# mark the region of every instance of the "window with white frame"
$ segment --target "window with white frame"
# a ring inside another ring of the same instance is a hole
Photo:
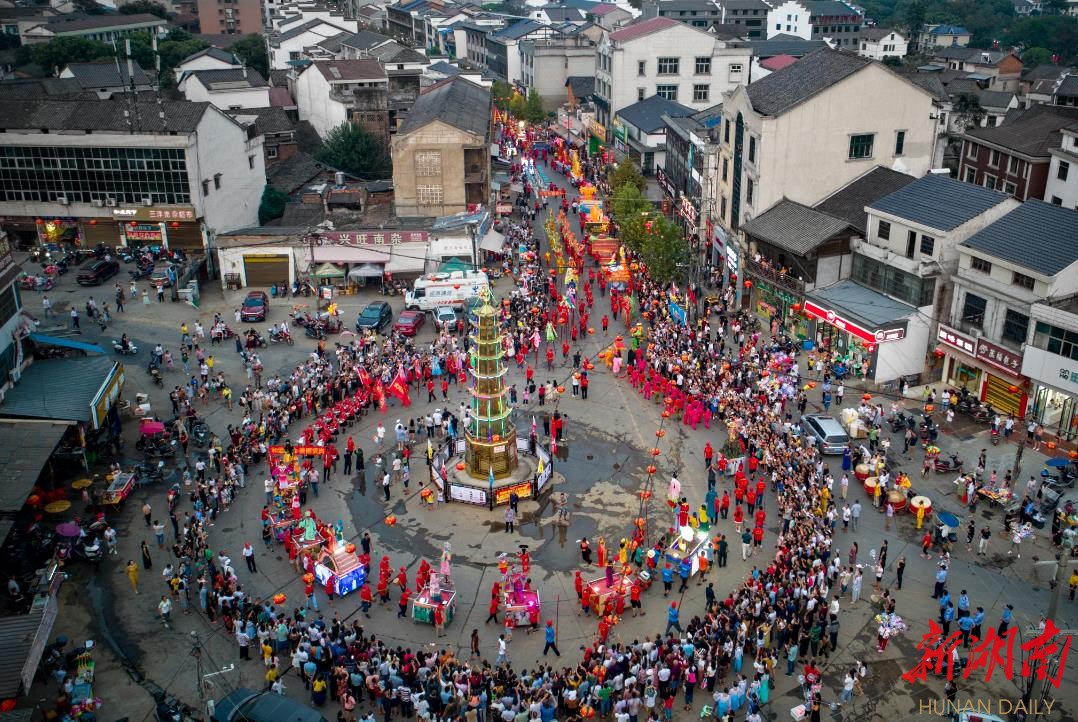
[[[658,85],[656,88],[656,95],[665,99],[672,101],[677,101],[678,91],[678,85]]]
[[[658,75],[677,75],[679,72],[679,58],[675,57],[659,57],[657,60],[657,71]]]

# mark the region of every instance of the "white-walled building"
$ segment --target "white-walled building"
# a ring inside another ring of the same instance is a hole
[[[903,35],[894,30],[882,28],[863,28],[860,34],[860,43],[858,54],[875,60],[882,60],[888,57],[902,58],[908,54],[908,41]]]
[[[355,112],[377,112],[367,107],[356,108],[357,97],[363,99],[381,95],[380,110],[386,117],[386,133],[388,131],[388,78],[385,70],[378,61],[371,59],[356,59],[335,61],[315,61],[300,73],[294,83],[300,121],[308,120],[323,139],[329,131],[345,122],[352,120]]]
[[[243,63],[230,53],[224,50],[210,46],[183,59],[174,69],[177,82],[186,74],[198,70],[214,70],[236,68],[242,67]]]
[[[290,60],[303,60],[305,48],[315,46],[329,38],[348,32],[356,32],[353,22],[351,28],[347,24],[337,21],[332,22],[315,18],[296,24],[281,32],[272,35],[268,38],[270,69],[288,69]]]
[[[189,102],[208,102],[224,110],[230,110],[266,107],[270,105],[269,92],[270,88],[264,77],[256,69],[246,67],[191,71],[180,80],[178,88]]]
[[[153,243],[202,251],[215,233],[257,223],[258,209],[266,180],[261,137],[210,104],[184,101],[156,103],[38,99],[5,102],[9,114],[0,137],[0,215],[6,219],[5,227],[18,233],[45,217],[77,231],[85,244]]]
[[[795,36],[807,40],[812,40],[812,26],[810,22],[810,11],[802,4],[794,0],[787,0],[779,4],[775,4],[768,13],[767,20],[767,39],[781,34]]]
[[[739,47],[719,39],[705,31],[665,17],[657,17],[620,28],[610,33],[600,42],[597,53],[595,73],[596,79],[595,92],[598,106],[598,122],[606,127],[619,110],[650,96],[657,95],[697,110],[702,110],[716,104],[724,93],[748,80],[751,49]]]
[[[596,45],[584,34],[555,33],[549,37],[523,41],[518,44],[523,85],[538,92],[547,108],[556,107],[567,100],[566,82],[569,77],[590,75],[594,72]]]
[[[1078,210],[1078,123],[1060,130],[1062,138],[1060,147],[1050,149],[1051,158],[1044,199],[1056,205]]]

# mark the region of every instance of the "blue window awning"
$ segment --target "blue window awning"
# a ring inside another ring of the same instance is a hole
[[[36,343],[80,350],[88,354],[106,354],[105,350],[101,347],[97,345],[78,341],[68,338],[51,336],[39,333],[30,333],[30,339]]]

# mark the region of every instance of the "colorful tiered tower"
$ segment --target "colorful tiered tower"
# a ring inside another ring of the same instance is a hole
[[[507,366],[504,360],[504,344],[497,322],[497,313],[488,301],[475,312],[472,331],[471,372],[474,382],[470,390],[472,394],[472,418],[466,430],[466,466],[468,474],[474,478],[487,479],[492,471],[495,479],[502,479],[511,475],[518,465],[515,427],[510,419],[512,410],[507,397],[508,391],[504,382]]]

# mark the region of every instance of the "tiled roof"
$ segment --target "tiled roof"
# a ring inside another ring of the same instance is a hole
[[[196,70],[185,73],[189,77],[195,77],[208,90],[229,90],[238,89],[242,87],[255,88],[267,87],[268,83],[262,75],[253,68],[221,68],[217,69]]]
[[[612,41],[629,42],[670,28],[682,26],[679,22],[670,18],[656,17],[650,19],[632,23],[610,33],[608,38]]]
[[[417,130],[434,121],[438,120],[470,133],[484,137],[488,136],[490,117],[490,94],[486,89],[459,76],[454,76],[438,83],[423,91],[418,97],[398,131],[398,136]]]
[[[617,111],[616,115],[645,133],[655,133],[664,127],[663,115],[668,115],[672,117],[683,117],[692,115],[695,110],[657,95],[653,95]]]
[[[278,42],[300,36],[304,33],[324,25],[335,30],[332,32],[323,32],[324,37],[330,37],[338,33],[347,31],[348,30],[333,23],[319,18],[316,18],[303,23],[275,36],[274,40]]]
[[[368,58],[363,59],[341,60],[321,60],[313,62],[313,66],[330,82],[386,79],[386,72],[380,63],[376,60]]]
[[[425,63],[427,60],[427,56],[415,50],[403,46],[395,42],[391,42],[377,47],[369,51],[370,55],[383,63],[394,63],[398,64],[409,63]]]
[[[155,15],[144,13],[126,15],[120,14],[96,15],[84,15],[77,13],[72,13],[51,18],[42,26],[50,32],[59,34],[70,32],[148,24],[165,25],[167,21]]]
[[[1078,75],[1067,75],[1062,81],[1056,91],[1056,96],[1078,96]]]
[[[579,99],[584,98],[593,94],[595,89],[595,80],[594,76],[568,76],[566,82],[566,86],[572,89],[574,97]]]
[[[1015,94],[1011,92],[983,90],[977,94],[980,103],[983,108],[1008,108],[1015,99]]]
[[[65,71],[69,71],[82,87],[87,89],[113,87],[128,87],[132,80],[139,86],[150,85],[152,81],[139,64],[134,63],[133,79],[129,73],[126,63],[118,64],[112,61],[103,62],[71,63],[66,66]]]
[[[584,16],[583,12],[576,8],[548,7],[543,9],[544,15],[552,22],[575,21],[583,20]]]
[[[862,28],[859,34],[862,40],[877,41],[887,37],[894,33],[895,33],[900,37],[904,37],[904,34],[896,30],[888,28]]]
[[[68,97],[96,97],[96,95],[83,90],[81,85],[76,78],[63,78],[48,77],[44,78],[8,79],[0,83],[0,100],[25,100]]]
[[[593,15],[600,17],[604,16],[618,9],[617,5],[610,3],[600,3],[593,7],[589,12]]]
[[[936,174],[929,174],[867,205],[873,210],[888,214],[941,231],[950,231],[1009,199],[1009,194]]]
[[[817,50],[828,47],[825,41],[819,40],[807,40],[782,34],[766,40],[743,40],[733,43],[738,47],[746,47],[751,49],[755,58],[767,58],[779,55],[789,55],[799,58]]]
[[[838,0],[801,0],[801,4],[809,11],[811,17],[847,16],[852,15],[862,15],[864,14],[847,4]]]
[[[943,24],[929,31],[929,34],[934,35],[971,35],[970,31],[961,26]]]
[[[289,195],[295,192],[323,173],[332,172],[334,169],[318,161],[306,152],[300,151],[293,156],[266,167],[267,184]]]
[[[874,61],[855,55],[822,48],[806,55],[798,62],[748,85],[746,91],[754,109],[764,115],[778,115],[804,102],[864,68]]]
[[[915,181],[915,177],[881,166],[877,166],[849,183],[815,205],[815,209],[831,216],[845,220],[851,226],[864,234],[867,229],[867,214],[864,207]]]
[[[1016,114],[999,126],[991,128],[974,128],[967,131],[966,136],[974,140],[981,140],[1033,157],[1047,157],[1051,148],[1059,147],[1061,140],[1060,129],[1078,120],[1078,108],[1071,108],[1036,104],[1027,110]]]
[[[760,66],[768,70],[775,71],[779,70],[795,63],[798,59],[791,55],[785,54],[780,54],[766,59],[760,62]]]
[[[488,35],[489,38],[498,39],[503,39],[517,40],[546,26],[542,23],[530,20],[521,20]]]
[[[130,103],[110,100],[39,100],[5,101],[3,125],[4,129],[96,131],[124,132],[132,129],[134,120],[129,119]],[[159,105],[151,102],[138,102],[138,117],[143,132],[194,132],[210,104],[184,101],[166,101]],[[164,114],[164,120],[160,119],[159,112]]]
[[[296,107],[296,103],[287,87],[283,86],[274,86],[269,89],[268,95],[269,101],[271,105],[286,108],[292,108]]]
[[[283,107],[271,106],[270,107],[229,110],[225,112],[244,125],[253,124],[260,134],[289,132],[294,130],[294,125]]]
[[[376,46],[389,42],[391,38],[377,33],[365,30],[361,30],[357,32],[350,34],[340,42],[341,44],[358,50],[365,51]]]
[[[428,68],[430,71],[448,76],[453,76],[461,74],[460,68],[445,61],[441,61],[431,64]]]
[[[219,48],[210,46],[190,55],[183,59],[179,64],[182,65],[188,62],[203,56],[208,56],[226,63],[236,65],[240,64],[237,58],[231,53]]]
[[[1038,200],[1027,200],[1009,213],[976,233],[960,245],[970,249],[983,252],[1047,276],[1054,276],[1078,261],[1078,245],[1075,241],[1075,231],[1078,227],[1078,211]]]
[[[747,235],[760,239],[798,256],[805,256],[833,237],[849,229],[849,224],[844,220],[831,216],[809,207],[784,198],[758,216],[741,225],[741,229]]]

